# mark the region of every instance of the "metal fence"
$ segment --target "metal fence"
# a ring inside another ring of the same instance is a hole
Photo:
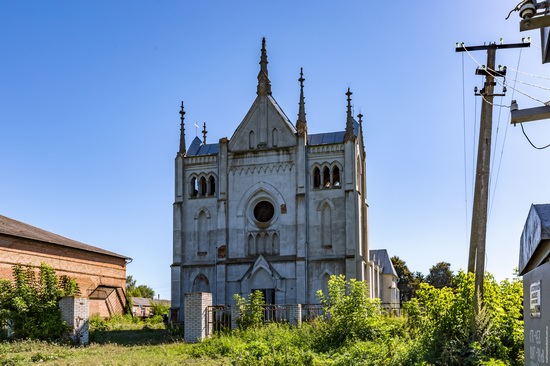
[[[263,306],[264,310],[264,323],[287,323],[289,318],[288,313],[288,309],[287,305],[267,304]]]
[[[304,304],[306,305],[302,305],[302,320],[307,322],[312,321],[319,317],[325,316],[324,311],[322,305],[318,304]]]
[[[206,314],[207,320],[207,334],[218,334],[225,331],[229,331],[231,328],[231,307],[224,305],[216,305],[212,306],[208,306]]]

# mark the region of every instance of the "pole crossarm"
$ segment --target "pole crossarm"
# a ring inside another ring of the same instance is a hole
[[[540,106],[542,107],[537,107],[518,110],[511,110],[511,124],[521,123],[528,122],[545,119],[550,119],[550,106]]]
[[[455,49],[456,52],[465,52],[470,51],[487,50],[492,48],[496,49],[500,49],[521,48],[530,47],[530,43],[519,43],[505,44],[501,44],[491,43],[487,45],[471,46],[466,47],[463,43],[459,43]]]

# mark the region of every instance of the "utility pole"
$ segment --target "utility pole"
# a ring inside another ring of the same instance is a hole
[[[488,45],[467,47],[463,44],[457,44],[456,52],[487,50],[487,67],[476,69],[476,75],[485,75],[485,82],[483,87],[477,95],[481,96],[483,100],[481,112],[477,162],[474,192],[474,197],[468,265],[468,272],[475,272],[475,286],[474,301],[476,314],[479,309],[478,298],[482,300],[484,291],[483,286],[485,267],[485,256],[489,186],[492,129],[493,109],[493,102],[494,96],[504,96],[505,87],[502,94],[494,94],[495,77],[506,77],[506,68],[497,71],[495,68],[496,50],[511,48],[529,47],[529,43],[501,44],[491,43]]]

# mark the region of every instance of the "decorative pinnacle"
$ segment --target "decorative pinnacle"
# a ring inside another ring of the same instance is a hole
[[[265,36],[262,40],[262,44],[260,64],[260,71],[258,75],[258,79],[257,94],[260,95],[266,95],[271,94],[271,86],[270,81],[268,77],[268,71],[267,66],[268,62],[267,60],[266,43]]]
[[[203,144],[206,144],[206,139],[208,130],[207,132],[206,127],[206,122],[204,122],[203,127],[202,134],[203,132]]]
[[[358,117],[358,121],[361,126],[362,123],[362,119],[363,115],[360,113],[356,116]]]
[[[267,67],[268,61],[267,61],[266,42],[265,37],[263,37],[262,40],[261,58],[260,63],[261,67],[261,71],[265,72],[266,76],[268,75],[268,71]]]
[[[298,80],[300,83],[300,94],[299,107],[298,120],[297,124],[300,123],[306,123],[305,103],[304,92],[304,83],[305,79],[303,77],[303,69],[302,67],[300,73],[300,77]]]
[[[352,108],[351,105],[351,96],[353,93],[351,92],[349,86],[348,89],[346,93],[347,97],[347,112],[346,127],[344,141],[349,141],[347,140],[353,141],[355,138],[353,126]]]
[[[181,123],[180,126],[180,140],[179,153],[184,154],[186,153],[185,136],[185,132],[184,117],[185,113],[184,108],[184,104],[182,100],[181,104],[181,108],[179,112],[180,116]]]

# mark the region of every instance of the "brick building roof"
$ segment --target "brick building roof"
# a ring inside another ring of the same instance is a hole
[[[131,258],[112,252],[76,241],[47,231],[13,219],[0,215],[0,235],[6,235],[39,241],[86,251],[92,252],[125,259],[130,260]]]

